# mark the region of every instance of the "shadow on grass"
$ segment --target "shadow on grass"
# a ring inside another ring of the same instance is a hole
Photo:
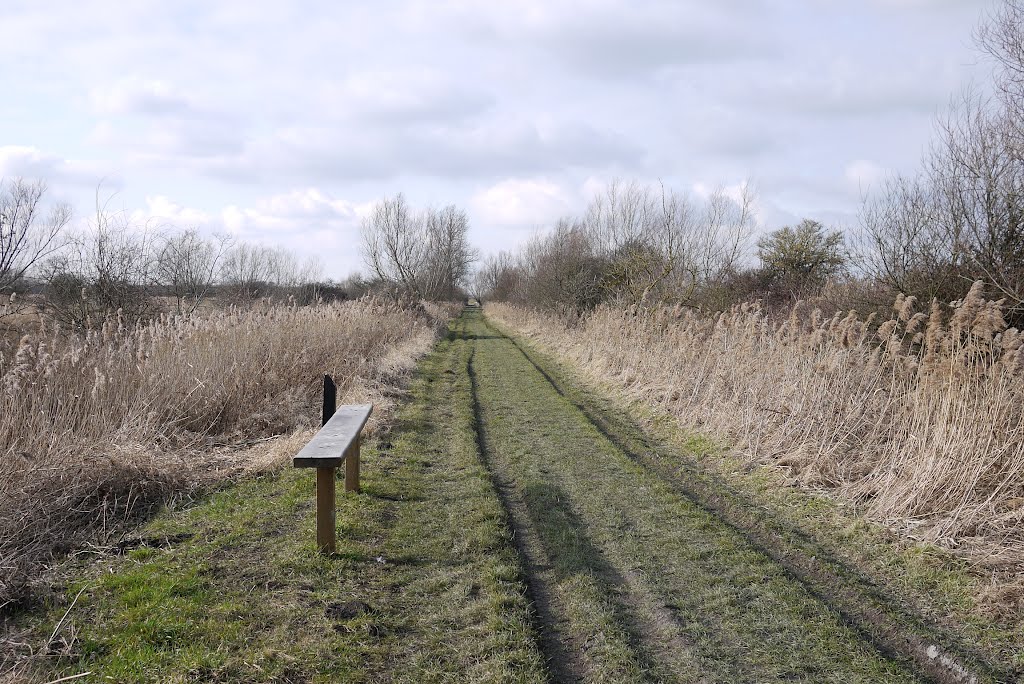
[[[617,569],[607,561],[585,532],[585,524],[571,507],[569,495],[562,488],[550,483],[530,483],[523,487],[523,500],[529,517],[558,581],[564,581],[581,576],[597,582],[601,595],[608,597],[613,619],[624,631],[629,644],[643,667],[649,671],[658,659],[644,647],[648,639],[643,628],[644,621],[627,599],[631,595],[627,581]]]

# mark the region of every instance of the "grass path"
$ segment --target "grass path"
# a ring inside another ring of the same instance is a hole
[[[866,579],[845,575],[842,568],[795,532],[778,527],[697,472],[685,471],[683,455],[667,453],[630,420],[469,309],[422,364],[393,430],[364,446],[364,492],[339,497],[339,551],[329,559],[313,552],[312,480],[308,471],[288,470],[222,491],[188,510],[164,513],[146,527],[135,550],[90,561],[45,614],[23,616],[22,640],[44,654],[22,662],[22,674],[40,680],[89,672],[78,681],[161,682],[883,682],[956,681],[955,675],[918,658],[920,648],[945,646],[938,635],[885,601]],[[967,658],[982,682],[1013,681]]]
[[[470,324],[476,348],[471,367],[482,419],[486,457],[504,491],[517,530],[529,530],[526,539],[537,538],[537,548],[526,553],[546,596],[562,649],[577,652],[583,664],[578,679],[607,681],[722,682],[917,682],[905,665],[885,657],[829,607],[818,600],[777,563],[753,547],[740,533],[675,491],[666,481],[634,462],[580,412],[511,341],[474,316]]]
[[[322,557],[313,550],[313,481],[310,471],[290,469],[219,492],[188,510],[160,515],[143,530],[141,545],[121,556],[104,556],[79,570],[83,580],[70,585],[44,616],[23,616],[19,641],[40,653],[18,677],[40,681],[89,672],[75,682],[543,682],[545,672],[507,519],[478,455],[470,383],[466,370],[472,344],[453,335],[422,362],[408,401],[390,433],[364,445],[363,493],[338,496],[338,552],[333,558]],[[54,639],[49,636],[77,595],[77,599]]]

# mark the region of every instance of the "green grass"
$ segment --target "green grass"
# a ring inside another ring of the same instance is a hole
[[[809,585],[883,641],[898,642],[908,636],[960,652],[960,659],[981,675],[981,681],[1016,681],[1024,672],[1024,624],[998,625],[977,609],[973,597],[982,578],[972,573],[966,561],[950,552],[922,543],[908,543],[890,531],[865,521],[850,507],[813,493],[786,487],[778,470],[752,466],[730,456],[721,441],[682,429],[673,417],[655,407],[630,398],[610,383],[596,383],[579,369],[518,338],[515,342],[541,369],[573,405],[579,407],[617,443],[630,451],[632,459],[741,529],[761,545],[771,548],[774,556],[791,563]]]
[[[855,526],[823,543],[799,524],[831,515],[832,505],[797,493],[773,500],[777,486],[755,471],[724,477],[722,452],[713,440],[680,432],[652,413],[646,416],[575,380],[572,370],[505,336],[471,308],[422,363],[392,430],[365,444],[362,494],[338,494],[338,551],[329,558],[314,551],[313,473],[289,468],[224,489],[186,509],[162,512],[140,532],[145,544],[84,566],[45,611],[29,615],[35,644],[44,643],[67,612],[48,654],[32,661],[39,680],[90,672],[82,681],[157,682],[844,682],[922,682],[910,658],[880,651],[881,636],[859,622],[860,610],[875,611],[912,636],[920,625],[862,588],[856,565],[831,556],[869,533]],[[957,596],[956,567],[906,580]]]
[[[885,657],[835,613],[736,530],[679,493],[665,479],[634,462],[565,397],[561,396],[531,362],[478,318],[471,323],[478,339],[474,362],[490,463],[524,501],[521,525],[534,527],[550,571],[554,610],[569,647],[599,633],[606,648],[586,648],[583,654],[590,672],[609,681],[848,682],[917,682],[905,665]]]
[[[313,479],[311,471],[289,469],[218,492],[191,509],[159,515],[142,532],[153,544],[104,560],[88,569],[39,623],[38,636],[44,640],[77,594],[81,593],[60,632],[74,635],[69,655],[52,662],[48,676],[93,672],[81,681],[154,682],[349,682],[372,681],[421,682],[464,681],[543,682],[543,663],[535,642],[519,564],[503,511],[477,455],[469,381],[464,371],[470,344],[453,338],[443,342],[422,364],[409,401],[390,434],[364,446],[363,493],[338,496],[338,550],[332,558],[314,552]],[[168,538],[178,541],[165,546],[158,541]]]

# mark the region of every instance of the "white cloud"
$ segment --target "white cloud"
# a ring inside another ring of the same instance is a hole
[[[481,90],[469,88],[437,69],[421,65],[402,69],[373,69],[351,73],[337,83],[329,82],[321,87],[319,95],[325,107],[330,107],[331,114],[356,120],[369,125],[444,122],[452,123],[481,114],[493,103],[493,98]]]
[[[109,178],[110,172],[108,165],[100,162],[85,160],[69,160],[57,154],[46,152],[34,146],[0,145],[0,177],[21,177],[46,181],[51,186],[96,186],[100,180],[106,177],[115,187],[121,184],[116,180]]]
[[[486,229],[506,227],[517,228],[530,228],[549,225],[560,217],[568,214],[578,208],[578,204],[561,185],[543,178],[531,179],[505,179],[470,197],[470,205],[479,224]]]
[[[0,60],[14,67],[0,75],[5,95],[0,174],[39,176],[79,194],[78,213],[89,213],[96,184],[106,178],[123,179],[117,201],[145,212],[232,230],[254,239],[290,241],[307,250],[320,245],[354,264],[359,210],[369,199],[402,190],[423,204],[456,204],[469,208],[484,246],[510,243],[528,227],[577,209],[589,187],[613,178],[664,179],[676,189],[756,177],[771,218],[854,210],[860,184],[876,181],[880,169],[911,170],[932,133],[931,116],[972,76],[988,76],[970,45],[970,27],[999,0],[875,0],[864,3],[784,3],[767,0],[529,0],[483,3],[473,0],[388,0],[378,3],[341,3],[316,0],[271,5],[235,0],[214,3],[98,0],[6,0],[0,10]]]
[[[316,188],[309,188],[260,199],[251,207],[244,208],[234,205],[227,206],[220,212],[223,223],[232,234],[240,237],[260,240],[274,236],[290,240],[300,240],[311,233],[338,232],[351,238],[357,234],[360,220],[369,210],[368,205],[335,199]]]
[[[130,221],[135,225],[167,225],[179,228],[187,228],[214,227],[214,217],[207,212],[199,209],[185,207],[161,195],[145,197],[146,208],[133,210],[130,214]]]
[[[177,91],[167,82],[153,79],[130,78],[120,80],[108,86],[94,88],[89,95],[94,112],[103,115],[137,115],[158,116],[187,114],[195,111],[195,107],[189,99]]]
[[[732,2],[708,3],[697,0],[647,0],[636,2],[620,0],[528,0],[517,2],[482,3],[457,0],[451,2],[415,2],[415,20],[433,27],[454,26],[483,39],[493,41],[506,50],[535,50],[554,68],[563,67],[591,76],[604,78],[643,77],[675,65],[730,62],[764,55],[774,51],[756,21],[767,9],[762,3],[739,0]],[[737,21],[736,11],[744,13],[744,21]]]
[[[872,161],[868,160],[855,160],[845,167],[843,175],[849,187],[860,192],[866,192],[873,186],[884,179],[887,173],[886,169]]]

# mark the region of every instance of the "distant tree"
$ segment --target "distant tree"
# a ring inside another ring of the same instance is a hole
[[[499,301],[511,302],[519,300],[523,282],[523,276],[521,268],[513,254],[503,250],[497,254],[487,257],[474,275],[473,294],[479,299],[493,299]]]
[[[363,252],[367,265],[380,280],[398,285],[402,289],[420,296],[416,275],[422,264],[424,249],[420,217],[415,215],[403,194],[399,193],[395,197],[384,199],[375,206],[370,216],[364,220],[362,226]]]
[[[599,252],[590,233],[578,222],[571,219],[560,219],[550,234],[536,238],[526,245],[521,257],[524,281],[521,293],[522,300],[532,306],[553,310],[572,315],[577,315],[593,309],[605,299],[604,285],[608,272],[608,262]]]
[[[46,212],[41,204],[47,188],[42,181],[31,182],[19,179],[8,182],[0,180],[0,294],[8,294],[21,284],[25,277],[33,268],[63,245],[63,233],[71,217],[70,206],[60,203]]]
[[[426,250],[417,275],[417,280],[423,297],[436,300],[455,300],[461,297],[460,288],[467,285],[472,265],[479,257],[478,252],[470,245],[468,235],[469,223],[466,213],[452,204],[439,210],[427,210],[423,221],[426,238]]]
[[[220,269],[220,279],[230,300],[237,304],[247,305],[262,297],[269,295],[275,284],[276,275],[275,271],[279,262],[272,248],[246,243],[240,243],[227,250]]]
[[[815,293],[830,279],[842,271],[846,263],[843,236],[839,231],[827,232],[819,221],[805,219],[794,227],[786,226],[770,233],[758,242],[758,255],[763,269],[770,278],[774,288],[792,298],[797,298]]]
[[[57,319],[73,327],[83,328],[102,324],[105,318],[116,313],[128,321],[146,318],[156,312],[151,290],[154,279],[156,259],[154,234],[145,227],[131,224],[123,214],[109,214],[98,208],[95,221],[86,231],[72,238],[66,247],[50,258],[41,269],[46,285],[47,303]]]
[[[204,238],[194,228],[183,232],[162,237],[157,246],[155,270],[157,283],[175,297],[177,313],[192,314],[212,289],[216,278],[218,267],[228,246],[228,237],[219,237],[212,240]]]
[[[398,291],[423,299],[457,299],[461,297],[461,289],[467,285],[472,264],[478,259],[478,253],[470,244],[468,238],[469,223],[465,212],[451,205],[439,210],[430,209],[415,213],[403,195],[399,194],[378,203],[362,225],[363,252],[366,263],[376,278]]]
[[[695,202],[686,196],[663,186],[654,188],[635,181],[625,182],[614,180],[593,198],[582,221],[597,254],[611,263],[604,287],[607,296],[633,303],[644,301],[657,292],[656,297],[692,303],[698,290],[718,281],[733,271],[744,256],[752,230],[755,195],[750,184],[746,182],[735,196],[718,187],[702,201]]]

